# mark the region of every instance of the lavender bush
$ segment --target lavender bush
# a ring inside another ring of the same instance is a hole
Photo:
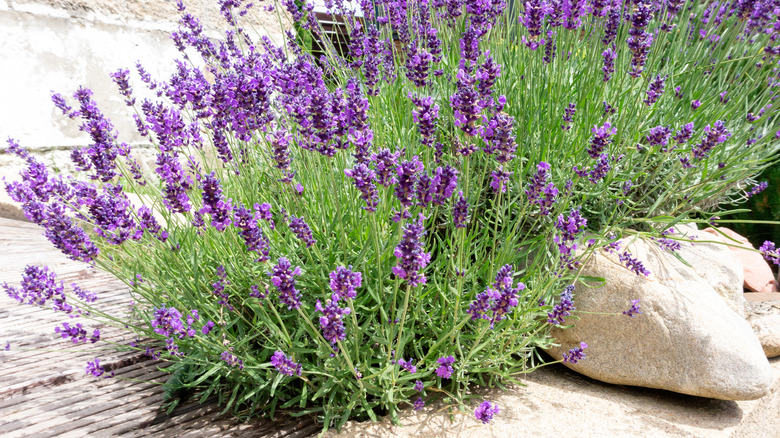
[[[219,42],[206,38],[198,21],[181,6],[180,29],[171,35],[182,55],[171,78],[153,78],[138,64],[139,82],[131,83],[129,69],[112,73],[120,93],[135,110],[137,130],[159,149],[153,174],[143,170],[85,87],[69,98],[55,93],[53,103],[93,139],[91,146],[73,149],[71,156],[83,178],[56,177],[12,139],[9,150],[28,161],[20,181],[6,182],[6,189],[55,246],[71,258],[99,266],[129,284],[135,303],[130,315],[103,313],[99,297],[78,288],[66,289],[48,269],[30,266],[20,287],[4,285],[10,296],[25,304],[55,303],[53,309],[129,328],[141,341],[128,347],[171,361],[171,388],[200,388],[204,398],[214,393],[237,414],[288,412],[318,415],[326,428],[353,418],[375,418],[439,398],[461,405],[475,384],[502,384],[535,367],[534,349],[551,345],[547,330],[575,310],[572,293],[582,262],[595,251],[614,251],[637,275],[650,275],[641,262],[623,248],[621,239],[648,235],[673,252],[680,242],[672,227],[681,222],[706,222],[728,215],[718,208],[752,193],[754,175],[772,162],[778,149],[776,98],[780,4],[773,1],[730,2],[529,0],[510,7],[504,0],[361,1],[356,13],[337,0],[327,7],[347,19],[349,53],[339,53],[319,26],[310,7],[291,1],[256,6],[296,21],[284,47],[254,36],[240,24],[251,5],[225,0],[219,2],[230,29]],[[100,342],[87,323],[69,323],[56,331],[74,342]],[[484,423],[500,410],[486,401],[475,412]],[[137,99],[132,87],[142,85],[156,92],[157,99]],[[586,359],[585,342],[564,357],[571,363]],[[96,358],[86,370],[96,376],[107,376]],[[625,304],[629,318],[642,313],[636,300]],[[763,252],[777,263],[776,247],[768,241]],[[326,48],[320,57],[313,56],[313,40]]]

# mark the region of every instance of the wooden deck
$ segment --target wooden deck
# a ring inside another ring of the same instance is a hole
[[[69,320],[62,314],[32,306],[21,305],[3,294],[0,298],[0,433],[5,437],[162,436],[166,437],[237,436],[292,438],[305,437],[317,433],[320,428],[310,420],[287,419],[278,421],[256,420],[242,423],[220,414],[221,409],[214,403],[200,404],[193,402],[179,406],[170,416],[161,410],[161,384],[169,376],[157,369],[163,362],[152,360],[136,352],[118,353],[104,343],[74,345],[54,332],[55,327]],[[32,264],[49,266],[66,285],[76,281],[82,287],[98,294],[101,309],[118,311],[131,304],[127,288],[115,278],[91,268],[85,264],[71,261],[54,249],[42,235],[42,230],[33,224],[0,218],[0,284],[18,285],[25,265]],[[102,379],[85,375],[86,362],[100,357],[100,363],[116,374],[116,378]],[[110,327],[101,327],[101,339],[124,344],[133,341],[126,332]],[[7,342],[11,345],[9,352],[3,349]]]

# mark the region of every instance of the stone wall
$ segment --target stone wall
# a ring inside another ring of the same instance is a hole
[[[50,96],[53,91],[69,97],[81,84],[91,89],[101,109],[113,122],[119,133],[120,140],[134,146],[134,155],[150,165],[155,153],[137,133],[131,117],[133,110],[125,106],[108,74],[122,68],[130,68],[135,91],[142,97],[154,97],[144,93],[133,66],[139,60],[154,78],[163,79],[173,72],[173,60],[181,57],[168,35],[176,28],[180,14],[173,0],[0,0],[0,133],[0,176],[15,179],[21,167],[21,160],[7,153],[5,139],[14,138],[53,168],[65,173],[74,171],[67,154],[70,148],[89,144],[89,137],[79,131],[77,121],[67,119],[51,103]],[[207,36],[219,38],[227,28],[216,0],[185,0],[187,11],[200,18]],[[255,6],[242,23],[251,34],[269,35],[277,44],[283,42],[283,31],[275,15]],[[10,200],[0,183],[0,216],[18,216],[18,212],[9,206]]]

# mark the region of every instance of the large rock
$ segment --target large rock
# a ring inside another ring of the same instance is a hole
[[[780,293],[750,293],[745,295],[748,299],[746,308],[748,321],[752,327],[767,357],[775,357],[780,356]]]
[[[554,329],[552,334],[561,345],[547,351],[558,360],[562,354],[584,341],[589,345],[586,358],[576,364],[566,364],[572,369],[590,377],[610,383],[664,389],[691,395],[728,400],[752,400],[766,395],[773,380],[772,370],[756,337],[747,321],[728,306],[705,278],[654,244],[638,239],[627,249],[651,271],[650,277],[639,276],[624,267],[616,254],[596,253],[584,264],[582,275],[606,278],[606,284],[596,289],[577,285],[574,302],[579,311],[616,313],[612,316],[577,313],[578,319],[570,317],[565,322],[576,326],[567,330]],[[643,313],[633,318],[620,314],[639,298]],[[716,265],[719,260],[710,260],[709,264]],[[693,248],[704,246],[697,243]]]
[[[777,282],[774,277],[770,266],[760,253],[756,251],[755,247],[744,237],[730,229],[721,227],[717,229],[709,228],[702,230],[715,237],[714,238],[730,245],[728,247],[733,253],[742,267],[744,275],[744,288],[751,291],[760,292],[771,292],[780,290]]]

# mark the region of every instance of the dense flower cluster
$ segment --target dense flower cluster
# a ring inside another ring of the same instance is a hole
[[[453,365],[456,359],[452,356],[444,356],[436,360],[439,365],[435,372],[438,377],[449,379],[454,371]]]
[[[500,412],[500,409],[497,404],[493,404],[489,401],[484,401],[477,407],[475,411],[475,415],[476,419],[481,421],[483,424],[487,424],[492,420],[494,416]]]
[[[504,265],[498,272],[492,285],[475,297],[475,300],[471,302],[467,311],[471,316],[472,320],[482,319],[490,321],[491,328],[493,328],[496,322],[500,321],[506,318],[519,303],[518,294],[525,289],[525,285],[521,282],[517,282],[517,286],[513,287],[513,267],[510,265]],[[487,314],[491,311],[492,315]]]
[[[301,275],[302,271],[300,267],[292,269],[292,265],[287,258],[281,257],[273,268],[272,272],[268,274],[271,278],[272,283],[274,284],[279,294],[280,301],[290,309],[295,309],[299,308],[301,304],[300,297],[300,292],[295,287],[295,276]]]
[[[581,342],[580,346],[570,349],[567,353],[563,353],[563,363],[576,364],[585,358],[584,348],[585,349],[589,347],[585,342]]]
[[[354,272],[351,270],[351,266],[348,268],[341,266],[329,274],[330,280],[330,288],[333,293],[333,298],[337,301],[343,298],[349,299],[353,299],[357,296],[356,289],[360,287],[362,283],[362,272]]]
[[[549,312],[547,321],[551,324],[563,325],[566,316],[570,316],[572,311],[576,309],[574,308],[572,294],[574,290],[574,285],[568,285],[560,295],[560,302],[554,306],[552,312]]]
[[[425,218],[420,212],[417,221],[412,221],[405,225],[403,229],[403,236],[402,240],[395,248],[394,254],[398,260],[398,265],[392,268],[393,273],[400,278],[405,279],[409,286],[414,287],[426,283],[426,276],[420,272],[430,263],[431,253],[424,251],[424,243],[423,238],[426,233],[424,224]]]
[[[279,373],[284,374],[290,376],[296,375],[300,376],[302,373],[302,366],[295,362],[281,351],[276,351],[271,358],[270,363],[276,368]]]

